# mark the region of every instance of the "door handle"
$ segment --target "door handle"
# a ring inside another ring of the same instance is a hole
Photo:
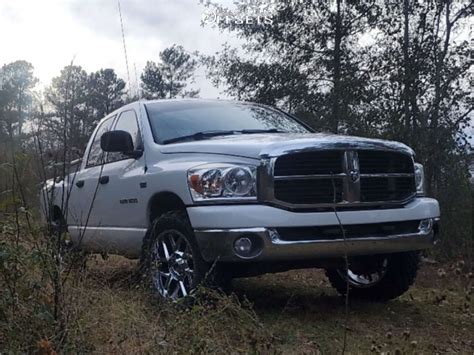
[[[82,188],[84,185],[84,180],[79,180],[76,182],[76,186],[80,188]]]
[[[109,176],[101,176],[99,179],[99,183],[102,184],[107,184],[109,181]]]

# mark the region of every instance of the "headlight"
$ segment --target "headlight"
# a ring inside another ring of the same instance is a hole
[[[417,194],[422,195],[424,195],[425,191],[424,190],[424,170],[423,165],[419,164],[420,163],[416,163],[414,164],[415,174],[415,181]]]
[[[256,200],[256,166],[249,166],[230,164],[205,164],[189,170],[188,175],[188,182],[192,196],[194,201],[203,201],[225,199],[231,199]]]

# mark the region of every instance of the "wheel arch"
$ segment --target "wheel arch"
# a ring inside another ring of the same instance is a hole
[[[187,214],[186,210],[186,206],[181,197],[175,193],[170,191],[162,191],[154,194],[150,199],[148,203],[147,214],[147,221],[149,225],[158,217],[168,212],[176,210],[182,211]]]

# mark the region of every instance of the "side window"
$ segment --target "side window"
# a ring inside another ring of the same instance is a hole
[[[111,130],[112,125],[115,115],[101,123],[99,127],[96,132],[95,136],[90,148],[87,161],[86,167],[90,167],[100,165],[104,162],[104,153],[101,148],[100,144],[101,136],[106,132]]]
[[[120,115],[114,128],[114,130],[120,130],[128,132],[132,137],[133,143],[135,149],[140,149],[142,146],[141,138],[138,125],[136,116],[134,111],[125,111]],[[129,159],[130,157],[121,153],[109,153],[108,157],[107,162],[112,162],[125,159]]]

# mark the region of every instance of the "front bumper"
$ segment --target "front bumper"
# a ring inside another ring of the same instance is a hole
[[[203,258],[210,262],[217,260],[225,262],[293,260],[317,259],[339,257],[346,255],[372,255],[425,249],[433,246],[437,238],[437,222],[439,218],[439,206],[437,200],[426,198],[418,198],[401,208],[381,210],[349,211],[338,212],[338,216],[333,212],[304,212],[297,213],[263,205],[195,206],[187,209]],[[412,233],[388,235],[376,237],[369,235],[344,240],[342,237],[329,240],[325,239],[288,241],[281,238],[276,229],[282,227],[338,226],[338,217],[343,225],[371,224],[390,222],[422,220],[432,220],[431,227],[422,229]],[[260,251],[250,257],[240,257],[234,251],[234,243],[236,239],[245,235],[251,235],[262,243]]]

